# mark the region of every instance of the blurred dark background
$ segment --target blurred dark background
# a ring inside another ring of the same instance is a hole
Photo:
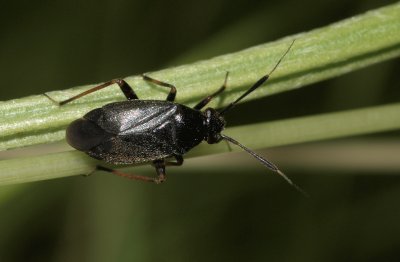
[[[382,170],[319,168],[315,170],[312,165],[293,166],[288,159],[284,170],[313,197],[305,199],[278,177],[271,174],[247,155],[236,153],[231,155],[213,156],[187,160],[183,167],[169,169],[169,181],[160,186],[129,181],[101,173],[86,178],[74,177],[0,188],[0,261],[224,261],[398,261],[400,254],[400,185],[399,170]],[[83,1],[21,1],[0,2],[0,100],[6,100],[146,72],[231,52],[325,25],[394,2],[386,0],[347,1],[343,0],[230,1],[226,0],[200,1],[121,0]],[[400,101],[399,58],[298,90],[243,104],[228,116],[228,124],[235,125],[377,105]],[[398,142],[399,131],[356,138],[364,143],[380,141]],[[233,166],[232,155],[247,164]],[[152,167],[141,168],[142,174],[153,175]],[[292,147],[286,147],[276,151],[284,156]],[[280,162],[270,150],[271,159]],[[251,114],[256,110],[266,114]],[[337,142],[346,143],[349,139],[342,139]]]

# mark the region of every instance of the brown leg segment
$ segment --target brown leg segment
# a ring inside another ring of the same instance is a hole
[[[132,174],[128,174],[117,170],[97,165],[96,168],[98,170],[109,172],[115,175],[129,179],[136,180],[138,180],[148,182],[153,182],[158,184],[165,180],[165,175],[164,173],[164,177],[161,182],[160,179],[160,177],[151,177],[136,175]]]
[[[94,87],[77,95],[70,98],[62,101],[60,102],[56,101],[52,98],[46,94],[44,94],[45,96],[55,103],[61,106],[80,98],[84,96],[97,91],[106,87],[110,86],[114,84],[118,84],[118,85],[128,100],[138,99],[137,95],[129,85],[128,83],[121,79],[116,79],[109,81]]]
[[[126,178],[134,180],[138,180],[148,182],[153,182],[157,184],[159,184],[165,181],[166,179],[166,173],[165,169],[166,165],[173,166],[178,166],[182,165],[183,161],[183,157],[178,155],[173,157],[177,158],[176,159],[176,162],[171,162],[169,161],[167,162],[163,159],[153,161],[153,165],[155,168],[157,173],[157,177],[150,177],[125,173],[117,170],[101,166],[100,165],[96,166],[96,169],[99,170],[109,172],[115,175]]]

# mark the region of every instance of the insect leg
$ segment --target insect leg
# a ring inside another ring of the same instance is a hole
[[[165,162],[165,165],[170,166],[180,166],[182,165],[184,161],[182,156],[180,155],[175,155],[176,162],[168,161]]]
[[[136,94],[126,81],[122,79],[114,79],[112,80],[104,83],[94,87],[77,95],[65,100],[59,102],[55,100],[46,94],[44,94],[45,96],[55,103],[61,106],[62,105],[66,104],[82,97],[89,94],[114,84],[118,84],[118,85],[128,100],[138,99],[137,95]]]
[[[142,75],[143,79],[144,80],[152,83],[158,85],[165,87],[171,88],[170,89],[170,93],[168,95],[166,100],[169,101],[173,102],[175,99],[177,91],[176,92],[176,87],[168,83],[167,83],[157,80],[145,75]]]
[[[157,174],[157,178],[154,178],[154,182],[157,184],[159,184],[165,181],[166,179],[165,164],[164,160],[160,159],[162,160],[157,160],[153,161],[153,164],[156,169]]]
[[[201,109],[209,103],[213,98],[221,93],[225,90],[227,84],[227,80],[228,78],[229,72],[227,72],[225,78],[223,85],[221,86],[219,90],[218,90],[214,93],[208,96],[202,100],[195,106],[194,107],[195,110],[199,110]]]
[[[151,177],[136,175],[132,174],[128,174],[117,170],[101,166],[97,165],[99,166],[96,166],[96,170],[99,170],[108,172],[118,176],[134,180],[138,180],[148,182],[160,183],[166,179],[164,178],[161,182],[160,180],[160,176],[156,177]],[[164,176],[165,178],[165,175]]]

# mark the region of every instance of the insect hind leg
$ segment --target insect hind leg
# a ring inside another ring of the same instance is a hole
[[[156,177],[150,177],[132,174],[130,174],[113,169],[98,165],[96,166],[96,170],[99,170],[111,173],[118,176],[123,177],[128,179],[137,180],[148,182],[152,182],[158,184],[163,183],[166,179],[166,165],[174,166],[178,166],[182,165],[183,161],[183,157],[178,155],[174,156],[176,160],[176,162],[167,162],[163,159],[161,159],[153,161],[153,165],[156,169],[157,175]]]
[[[156,184],[159,184],[165,181],[166,180],[165,161],[163,160],[155,160],[154,162],[153,160],[153,165],[155,168],[157,173],[157,177],[153,179]]]
[[[80,98],[84,96],[102,89],[117,83],[121,90],[124,94],[127,99],[130,100],[138,99],[138,97],[131,87],[127,82],[122,79],[113,79],[113,80],[103,83],[83,92],[68,99],[59,102],[55,100],[45,93],[44,96],[45,96],[58,105],[61,106]]]
[[[115,175],[129,179],[142,181],[147,182],[153,182],[157,184],[161,183],[161,182],[165,181],[165,165],[164,168],[164,176],[161,178],[159,174],[157,177],[150,177],[132,174],[130,174],[113,169],[98,165],[97,167],[96,165],[96,170],[99,170],[111,173]]]

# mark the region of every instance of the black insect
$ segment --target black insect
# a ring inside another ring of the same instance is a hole
[[[275,70],[293,45],[294,40],[269,73],[262,77],[242,95],[220,111],[209,107],[204,111],[199,111],[205,106],[216,96],[223,92],[226,87],[228,77],[227,73],[223,84],[219,90],[205,98],[192,108],[174,102],[176,91],[175,86],[143,75],[144,80],[170,89],[166,101],[154,100],[139,100],[132,88],[123,79],[115,79],[97,86],[66,100],[58,102],[46,95],[51,100],[61,106],[86,95],[114,84],[118,85],[126,97],[128,101],[110,103],[89,112],[81,118],[72,122],[66,130],[66,138],[68,143],[76,149],[84,152],[94,158],[113,164],[131,164],[145,162],[152,162],[157,172],[157,177],[149,177],[123,173],[123,172],[97,165],[98,170],[110,172],[116,175],[138,180],[160,183],[166,179],[165,167],[169,165],[180,166],[183,162],[183,155],[204,140],[211,144],[225,140],[242,148],[271,170],[277,173],[298,189],[300,189],[272,163],[233,139],[221,133],[225,125],[223,116],[241,100],[262,85]],[[165,161],[171,157],[177,161]]]

